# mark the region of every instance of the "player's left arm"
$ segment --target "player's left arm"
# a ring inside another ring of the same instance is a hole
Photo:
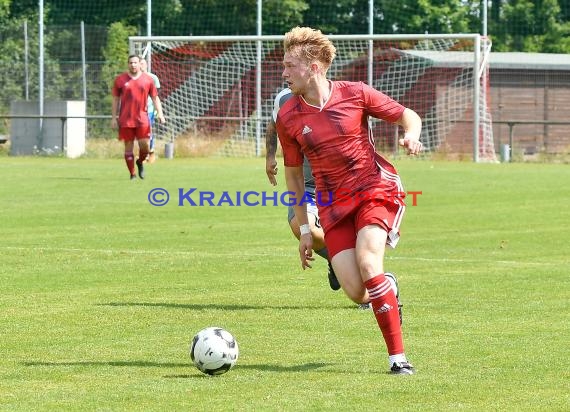
[[[157,94],[156,96],[152,97],[152,99],[157,115],[158,121],[163,124],[165,123],[165,119],[163,114],[161,102]]]
[[[399,139],[399,144],[407,149],[408,154],[413,155],[419,154],[423,146],[419,139],[421,134],[422,122],[420,116],[414,111],[412,109],[406,108],[396,123],[404,129],[404,136]]]
[[[364,83],[360,83],[363,98],[368,114],[381,119],[401,126],[404,130],[404,136],[399,140],[399,144],[407,149],[408,154],[415,155],[419,153],[422,148],[422,144],[419,140],[422,126],[422,122],[420,116],[413,110],[405,107],[387,95]]]

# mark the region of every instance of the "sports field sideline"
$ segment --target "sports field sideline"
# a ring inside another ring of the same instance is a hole
[[[404,307],[404,334],[407,353],[419,372],[414,377],[390,376],[381,337],[371,313],[358,310],[342,293],[329,290],[324,260],[317,258],[313,270],[301,271],[295,242],[286,223],[286,206],[177,205],[179,190],[196,189],[209,192],[286,191],[281,166],[276,189],[266,179],[264,158],[250,159],[208,158],[160,160],[147,167],[147,179],[130,181],[122,160],[0,157],[0,252],[3,260],[0,266],[0,410],[230,410],[235,411],[376,410],[565,411],[570,404],[568,363],[570,280],[570,166],[562,164],[479,164],[460,162],[396,160],[407,191],[421,191],[416,206],[407,207],[399,248],[388,252],[386,269],[398,275]],[[240,357],[235,368],[221,377],[207,377],[193,367],[187,352],[192,335],[205,326],[221,326],[232,332],[240,344]],[[159,187],[171,194],[169,203],[161,207],[149,204],[149,192]]]

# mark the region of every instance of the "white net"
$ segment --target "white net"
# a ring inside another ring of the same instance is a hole
[[[202,154],[234,156],[262,156],[265,126],[271,115],[273,98],[284,86],[282,78],[282,39],[278,36],[247,37],[214,37],[131,37],[131,52],[141,54],[145,49],[150,51],[152,72],[159,76],[161,83],[160,95],[168,122],[167,130],[161,136],[167,139],[186,139]],[[375,35],[371,36],[330,36],[337,49],[337,56],[329,72],[329,78],[336,80],[365,81],[417,112],[423,119],[422,139],[427,154],[442,153],[451,156],[469,156],[478,161],[496,161],[490,113],[488,109],[488,71],[486,66],[490,45],[488,41],[475,35],[443,35],[439,38],[432,35],[397,37]],[[398,129],[384,122],[373,120],[372,125],[378,151],[397,153]],[[260,88],[257,79],[258,67],[261,74]]]

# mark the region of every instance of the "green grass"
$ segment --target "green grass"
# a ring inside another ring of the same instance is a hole
[[[386,269],[398,273],[404,309],[405,350],[419,372],[413,377],[388,376],[384,344],[371,313],[357,310],[342,293],[328,289],[325,263],[319,259],[312,270],[301,271],[295,243],[286,223],[286,207],[176,206],[177,188],[222,192],[274,190],[265,178],[264,159],[162,159],[147,168],[147,180],[130,182],[122,160],[23,158],[0,158],[0,255],[0,410],[130,410],[163,411],[204,410],[261,411],[375,410],[564,411],[570,406],[568,366],[570,270],[570,166],[546,164],[481,164],[400,160],[397,164],[408,190],[421,191],[417,206],[407,208],[400,245],[386,257]],[[207,377],[191,366],[187,348],[193,334],[205,326],[221,326],[233,332],[240,344],[240,358],[234,370],[220,377]],[[169,190],[172,200],[165,207],[152,207],[146,197],[155,186]],[[286,191],[281,171],[277,191]]]

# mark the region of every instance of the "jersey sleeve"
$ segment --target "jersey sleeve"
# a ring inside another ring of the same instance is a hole
[[[288,133],[287,129],[279,117],[277,117],[276,124],[277,134],[283,150],[284,162],[285,167],[298,167],[303,165],[303,154],[300,146],[296,139]]]
[[[273,121],[276,122],[277,116],[279,110],[287,100],[291,97],[292,97],[292,93],[290,89],[286,88],[277,94],[277,95],[274,100],[273,111],[272,113]]]
[[[368,114],[374,117],[393,123],[400,119],[405,109],[405,107],[390,97],[362,82],[362,91],[366,109]]]

